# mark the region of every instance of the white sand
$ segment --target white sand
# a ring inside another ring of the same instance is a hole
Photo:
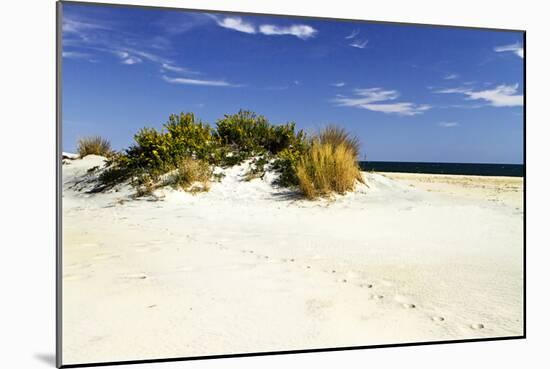
[[[522,191],[500,198],[464,195],[474,190],[456,181],[436,189],[423,187],[418,179],[395,179],[388,175],[364,173],[368,186],[359,186],[356,192],[330,201],[311,202],[295,198],[292,193],[271,186],[271,178],[241,181],[245,166],[229,169],[221,183],[214,183],[209,193],[195,195],[163,189],[160,201],[128,200],[131,191],[127,186],[108,193],[90,194],[75,189],[89,189],[84,176],[86,169],[103,163],[100,157],[89,156],[63,166],[64,189],[63,206],[63,364],[318,348],[521,335],[523,323],[522,277],[523,223]]]

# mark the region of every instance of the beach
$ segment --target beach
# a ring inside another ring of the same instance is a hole
[[[245,182],[246,164],[225,169],[222,181],[213,183],[209,192],[193,194],[166,188],[155,192],[153,197],[132,198],[132,189],[125,184],[105,193],[88,193],[93,185],[93,168],[103,166],[103,157],[89,155],[82,159],[63,160],[63,364],[67,364],[357,346],[480,338],[518,336],[523,334],[523,178],[363,172],[364,184],[359,184],[354,192],[327,200],[307,201],[289,190],[274,186],[272,174]]]

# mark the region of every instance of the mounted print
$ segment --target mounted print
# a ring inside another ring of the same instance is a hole
[[[525,31],[164,8],[62,1],[58,3],[58,335],[58,367],[332,350],[525,337],[525,205]]]

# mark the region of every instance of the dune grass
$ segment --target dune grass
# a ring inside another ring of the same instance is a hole
[[[353,155],[356,159],[359,157],[360,147],[360,143],[357,137],[353,136],[344,129],[335,125],[329,125],[319,133],[318,138],[321,144],[327,144],[331,145],[335,147],[342,145],[350,150]]]
[[[178,163],[177,168],[170,177],[170,182],[173,187],[187,191],[194,192],[209,191],[209,182],[212,175],[212,169],[206,162],[188,157],[183,159]]]
[[[106,139],[99,136],[92,136],[79,139],[77,147],[78,152],[80,157],[82,158],[88,155],[96,155],[108,157],[112,155],[113,151],[112,151],[110,142]]]
[[[310,146],[306,153],[300,158],[296,167],[296,175],[298,179],[298,187],[307,199],[313,199],[329,196],[333,193],[343,194],[354,189],[357,181],[362,182],[362,177],[357,163],[358,149],[358,142],[356,138],[351,136],[343,130],[337,127],[332,126],[325,129],[318,136],[313,138]]]

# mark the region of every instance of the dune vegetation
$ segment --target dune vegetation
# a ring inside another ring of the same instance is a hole
[[[194,113],[183,113],[171,116],[161,129],[144,128],[135,133],[133,145],[119,152],[112,152],[107,141],[98,137],[79,141],[79,151],[81,157],[90,154],[107,156],[106,167],[100,174],[98,191],[107,190],[120,183],[129,182],[135,189],[138,196],[150,195],[155,189],[167,186],[193,192],[208,190],[215,176],[212,168],[234,166],[249,160],[249,170],[243,179],[247,181],[262,177],[269,170],[279,173],[276,185],[297,188],[308,199],[329,196],[333,193],[341,194],[353,190],[356,182],[362,180],[357,162],[359,151],[359,140],[337,126],[329,126],[310,138],[301,130],[297,130],[294,122],[278,125],[270,123],[264,116],[242,110],[235,114],[227,115],[217,121],[215,127],[196,119]],[[93,146],[91,142],[107,143],[99,149]]]
[[[85,137],[78,140],[77,146],[77,150],[80,157],[83,157],[87,155],[98,155],[108,157],[113,153],[110,142],[107,140],[99,136],[93,136],[89,137]]]

